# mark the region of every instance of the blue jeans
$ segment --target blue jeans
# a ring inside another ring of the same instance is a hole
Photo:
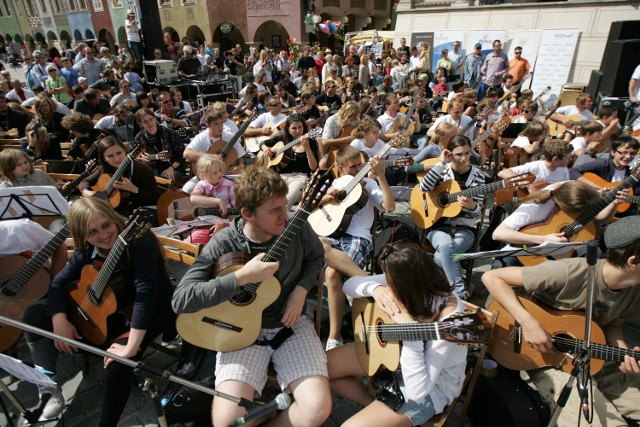
[[[452,287],[453,292],[462,299],[468,299],[468,294],[464,286],[460,262],[452,260],[452,255],[456,253],[464,253],[472,247],[474,240],[474,229],[457,225],[455,234],[452,239],[449,225],[443,225],[432,230],[427,234],[427,238],[436,251],[434,255],[434,261],[443,269],[448,280]]]
[[[142,42],[137,42],[129,41],[128,44],[136,63],[142,66],[143,60]]]
[[[410,137],[410,145],[413,146],[417,146],[418,149],[422,149],[428,145],[429,138],[428,138],[426,134],[412,134]]]

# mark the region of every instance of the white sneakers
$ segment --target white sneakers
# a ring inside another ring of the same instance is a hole
[[[56,418],[57,416],[61,414],[65,406],[65,400],[59,388],[57,388],[53,390],[48,389],[41,393],[41,400],[49,394],[50,394],[50,397],[46,404],[40,417],[39,421],[42,421]]]
[[[343,340],[341,339],[328,339],[327,341],[325,350],[328,351],[341,346],[343,345]]]

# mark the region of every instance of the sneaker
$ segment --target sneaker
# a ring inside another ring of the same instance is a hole
[[[62,394],[60,389],[56,388],[55,390],[48,390],[41,394],[41,400],[45,398],[48,394],[50,396],[44,408],[39,421],[47,420],[56,418],[57,416],[61,414],[65,406],[65,400]]]
[[[341,346],[343,345],[343,340],[341,339],[328,339],[327,341],[325,350],[328,351]]]

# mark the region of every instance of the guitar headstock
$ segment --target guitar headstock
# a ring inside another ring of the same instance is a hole
[[[475,311],[468,311],[452,315],[443,321],[438,323],[438,329],[441,339],[459,344],[486,344],[491,340],[492,330],[491,322],[480,308]]]
[[[494,124],[492,127],[496,136],[498,136],[502,134],[502,133],[511,122],[511,118],[509,117],[505,114],[503,114]]]
[[[149,209],[137,208],[130,217],[125,228],[120,235],[124,240],[128,241],[140,237],[151,228],[151,223],[154,219],[154,215]]]
[[[523,173],[504,180],[505,188],[512,187],[522,187],[527,186],[533,183],[536,177],[531,173]]]
[[[414,161],[414,160],[411,156],[407,154],[394,160],[393,163],[394,166],[408,166],[413,165]]]
[[[167,161],[170,159],[170,155],[168,151],[162,151],[158,153],[157,154],[157,159],[161,161]]]
[[[323,131],[323,128],[314,128],[306,134],[306,137],[309,138],[315,138],[321,136]]]
[[[87,174],[91,174],[97,170],[99,166],[99,163],[97,159],[93,158],[87,162],[85,171]]]
[[[387,142],[387,145],[393,148],[401,145],[408,139],[409,135],[404,132],[402,132],[398,135]]]
[[[128,154],[130,158],[134,158],[138,156],[143,149],[144,145],[141,140],[138,140],[129,145]]]
[[[301,209],[305,211],[309,212],[319,205],[322,199],[327,192],[331,185],[331,173],[330,169],[324,170],[317,169],[313,174],[302,196]]]

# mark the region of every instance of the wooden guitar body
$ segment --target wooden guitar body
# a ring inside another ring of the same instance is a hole
[[[525,370],[544,367],[560,366],[563,371],[570,373],[573,367],[570,358],[566,358],[564,352],[569,351],[575,354],[580,348],[579,344],[576,349],[574,339],[584,341],[585,318],[583,313],[572,311],[560,311],[540,306],[525,298],[519,299],[524,308],[536,318],[547,332],[553,337],[555,350],[545,353],[541,353],[529,347],[522,339],[521,329],[517,326],[514,317],[496,301],[491,302],[487,310],[499,310],[499,315],[493,329],[493,338],[489,345],[489,351],[494,359],[506,368],[514,370]],[[605,344],[605,337],[603,331],[598,325],[592,322],[591,338],[592,342]],[[592,354],[591,363],[591,375],[597,373],[605,363]]]
[[[355,131],[356,126],[350,125],[346,125],[348,126],[343,127],[339,136],[339,138],[347,137],[352,136],[354,129]]]
[[[609,182],[605,180],[599,176],[591,172],[587,172],[582,175],[583,179],[584,178],[595,184],[600,188],[611,189],[617,187],[621,182]],[[618,205],[616,212],[622,213],[627,211],[631,205],[631,203],[622,203]],[[633,187],[628,188],[629,196],[633,196]]]
[[[541,190],[549,185],[547,181],[536,181],[527,188],[506,188],[500,189],[494,192],[494,202],[495,206],[499,206],[507,202],[512,201],[516,202],[530,194],[529,190],[536,191]]]
[[[3,275],[0,279],[0,312],[2,315],[21,322],[26,309],[29,305],[43,297],[47,292],[50,281],[49,273],[43,268],[39,269],[30,279],[25,286],[12,282],[15,274],[22,266],[28,262],[27,258],[19,255],[3,256],[0,260],[1,271]],[[21,333],[20,329],[10,326],[4,324],[0,324],[0,353],[11,347],[18,339]]]
[[[526,226],[519,231],[527,234],[536,235],[547,235],[553,233],[559,233],[563,231],[567,225],[568,225],[582,214],[582,212],[569,213],[562,211],[558,211],[543,222]],[[521,256],[517,258],[524,266],[532,266],[537,265],[549,259],[559,259],[572,257],[575,249],[569,248],[566,252],[547,257],[539,256]],[[579,231],[568,240],[578,242],[592,240],[597,237],[597,227],[593,222],[589,222]]]
[[[442,183],[429,192],[421,192],[419,184],[415,186],[411,193],[410,200],[412,217],[417,226],[423,229],[427,229],[434,225],[442,216],[451,218],[458,215],[462,210],[462,206],[458,203],[443,204],[442,199],[452,193],[460,192],[462,187],[454,180],[450,180]]]
[[[440,160],[440,156],[428,159],[427,159],[420,162],[422,165],[427,166],[431,166],[428,168],[429,170],[435,166]],[[426,171],[422,172],[418,172],[416,175],[418,179],[419,183],[421,181],[428,172],[429,171]]]
[[[357,185],[341,200],[335,199],[329,203],[323,205],[314,210],[309,216],[308,220],[315,232],[320,236],[325,236],[338,237],[344,234],[350,223],[353,214],[366,205],[369,196],[367,192],[363,189],[362,185]],[[336,189],[341,190],[348,186],[354,177],[349,175],[341,177],[334,181],[332,185]]]
[[[190,220],[195,219],[191,214],[191,210],[193,205],[190,201],[190,197],[188,193],[180,190],[168,190],[160,196],[157,205],[157,213],[158,223],[162,225],[167,223],[167,219],[171,219]]]
[[[415,125],[413,122],[409,122],[407,125],[406,129],[402,129],[402,125],[405,119],[404,118],[397,117],[394,121],[390,127],[388,132],[391,133],[400,132],[404,132],[408,134],[409,135],[413,134],[415,130]]]
[[[262,135],[250,137],[245,137],[245,146],[247,151],[254,153],[258,153],[260,150],[259,144],[262,142],[280,135],[282,131],[278,128],[282,123],[279,125],[269,122],[263,127],[269,127],[273,131],[268,135]]]
[[[109,183],[112,177],[110,174],[101,174],[98,179],[97,183],[92,188],[93,191],[96,191],[96,197],[101,197],[100,192],[107,199],[113,208],[117,208],[121,202],[121,198],[120,191],[114,188],[109,195],[103,192]]]
[[[372,376],[378,371],[381,366],[385,366],[389,371],[395,371],[399,368],[400,360],[400,342],[393,342],[383,341],[379,334],[372,337],[371,333],[367,334],[367,327],[383,324],[391,324],[395,323],[387,314],[377,308],[370,298],[357,298],[353,300],[352,314],[354,333],[354,340],[359,361],[367,376]]]
[[[207,154],[220,154],[223,149],[227,146],[227,142],[221,139],[214,142],[207,152]],[[226,156],[224,156],[224,162],[228,167],[236,163],[238,159],[238,154],[235,148],[231,148],[228,152]]]
[[[277,166],[284,167],[288,164],[290,157],[289,153],[286,151],[279,154],[271,158],[266,157],[262,151],[259,151],[256,158],[256,164],[260,166],[269,168]],[[270,148],[271,152],[275,153],[277,149],[278,150],[284,147],[284,142],[280,141]]]
[[[548,128],[548,134],[552,137],[556,137],[563,134],[567,129],[564,125],[548,118],[547,122]],[[560,114],[555,114],[562,120],[560,121],[565,121],[569,120],[573,122],[574,126],[570,129],[574,130],[580,126],[585,123],[580,115],[575,115],[567,116]]]
[[[176,324],[178,332],[183,339],[200,347],[216,351],[228,352],[242,349],[252,345],[258,337],[261,329],[261,316],[263,311],[277,299],[281,291],[280,283],[274,276],[263,282],[244,286],[240,292],[230,299],[220,304],[191,313],[183,313],[178,315]],[[214,277],[223,276],[233,273],[242,267],[251,257],[245,253],[233,252],[222,256],[217,262]]]
[[[107,325],[107,318],[116,312],[117,306],[117,301],[110,287],[106,287],[101,297],[97,301],[91,294],[91,287],[98,275],[99,271],[93,265],[87,265],[82,269],[80,281],[69,291],[67,300],[68,308],[67,313],[70,319],[82,337],[94,345],[102,345],[106,341],[108,336]]]
[[[504,157],[504,168],[506,169],[525,164],[529,161],[529,156],[527,152],[521,147],[511,147],[506,150]]]

